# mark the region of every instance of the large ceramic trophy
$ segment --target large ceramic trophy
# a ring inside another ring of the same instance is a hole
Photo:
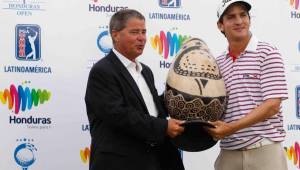
[[[181,48],[174,59],[168,73],[165,94],[165,103],[170,117],[181,120],[185,120],[185,131],[180,135],[173,139],[173,143],[179,148],[186,151],[201,151],[209,148],[213,146],[217,143],[206,131],[205,128],[215,128],[207,121],[215,121],[220,119],[225,111],[226,104],[227,100],[226,96],[225,85],[215,60],[205,42],[197,38],[190,38],[183,43]]]

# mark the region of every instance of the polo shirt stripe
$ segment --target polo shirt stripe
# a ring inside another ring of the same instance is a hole
[[[216,59],[217,62],[225,83],[227,93],[229,96],[226,111],[222,118],[222,120],[228,123],[236,121],[244,117],[263,102],[268,99],[275,98],[287,99],[288,95],[283,61],[279,52],[275,47],[267,43],[258,41],[253,35],[245,51],[233,62],[227,51]],[[262,122],[261,122],[239,131],[230,136],[228,136],[221,140],[220,144],[221,148],[226,149],[233,150],[245,147],[254,143],[264,138],[267,138],[274,141],[283,141],[285,136],[282,113],[280,107],[280,111],[275,115]]]

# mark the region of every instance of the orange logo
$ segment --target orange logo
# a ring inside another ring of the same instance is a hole
[[[290,161],[293,161],[294,165],[296,165],[299,169],[300,167],[300,146],[298,142],[295,142],[294,146],[292,146],[288,148],[289,147],[284,147],[287,156]]]
[[[80,156],[83,163],[88,163],[88,162],[90,158],[90,149],[87,147],[82,150],[80,150]]]

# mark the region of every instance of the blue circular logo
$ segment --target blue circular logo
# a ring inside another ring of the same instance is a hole
[[[99,35],[97,39],[97,45],[98,47],[102,52],[106,54],[109,53],[112,48],[112,42],[110,38],[108,30],[104,31],[102,31]]]
[[[23,170],[27,170],[29,166],[30,166],[34,163],[36,159],[34,153],[37,150],[33,144],[27,143],[23,143],[16,147],[14,154],[14,157],[17,164],[21,166]]]

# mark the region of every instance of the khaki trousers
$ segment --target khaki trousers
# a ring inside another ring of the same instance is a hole
[[[243,150],[226,150],[222,149],[216,161],[214,166],[216,170],[288,170],[287,166],[287,162],[284,150],[280,143],[276,143],[274,144],[266,145],[258,148],[247,150],[241,151]]]

